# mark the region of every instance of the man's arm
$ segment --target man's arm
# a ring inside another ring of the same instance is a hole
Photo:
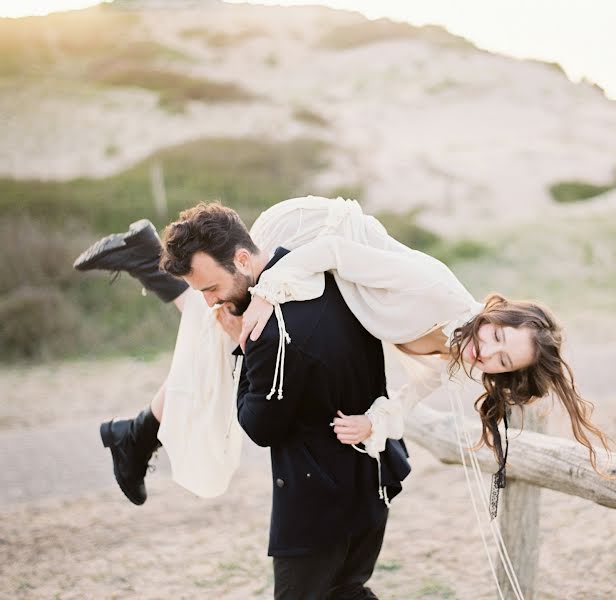
[[[279,341],[277,333],[266,331],[256,342],[248,341],[237,399],[239,423],[253,441],[260,446],[273,446],[282,442],[292,433],[297,412],[301,398],[301,391],[305,388],[308,376],[310,359],[303,354],[292,342],[286,345],[285,351],[283,389],[283,399],[278,399],[280,371],[276,383],[276,390],[269,401],[266,396],[270,393],[273,384]]]

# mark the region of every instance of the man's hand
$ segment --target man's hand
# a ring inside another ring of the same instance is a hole
[[[252,341],[256,341],[260,336],[273,311],[273,305],[258,296],[254,295],[247,310],[243,313],[243,324],[239,338],[239,344],[244,352],[246,343],[249,336]]]
[[[216,316],[217,319],[227,334],[232,338],[235,343],[239,343],[240,334],[242,329],[242,317],[236,316],[230,312],[229,305],[225,303],[217,309]]]
[[[368,438],[372,432],[372,425],[370,419],[365,415],[354,415],[348,416],[337,410],[338,417],[333,419],[334,429],[339,441],[344,444],[359,444]]]

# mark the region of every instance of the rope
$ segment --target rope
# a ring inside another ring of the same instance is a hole
[[[376,457],[372,457],[377,461],[378,478],[378,482],[379,498],[382,499],[387,507],[390,508],[391,504],[387,494],[386,486],[382,486],[382,477],[381,470],[380,453]],[[357,451],[361,453],[368,454],[368,452],[364,449],[360,448],[356,445],[352,443],[352,447]]]
[[[500,598],[504,600],[503,593],[498,580],[484,534],[480,515],[468,471],[461,431],[463,432],[467,449],[473,446],[468,433],[462,426],[464,415],[463,407],[458,389],[452,393],[457,401],[455,405],[449,393],[451,403],[459,449],[471,500],[490,567]],[[517,600],[524,600],[522,592],[498,525],[494,520],[489,520],[490,530],[495,541],[500,559],[515,596]],[[488,500],[484,490],[481,478],[481,472],[477,457],[473,452],[469,452],[476,484],[485,514],[490,514]]]
[[[286,344],[290,343],[291,339],[287,332],[281,307],[279,303],[274,303],[274,313],[277,320],[279,335],[279,342],[276,359],[274,376],[271,390],[266,397],[269,401],[271,399],[276,391],[276,387],[278,380],[279,372],[280,376],[277,399],[279,400],[283,399],[283,390],[284,368],[286,349]]]

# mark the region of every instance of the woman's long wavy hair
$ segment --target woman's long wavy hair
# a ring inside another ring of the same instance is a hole
[[[479,445],[484,444],[492,449],[501,467],[505,463],[498,425],[503,419],[508,408],[516,405],[522,407],[553,392],[563,405],[569,414],[573,433],[577,441],[589,450],[591,465],[596,472],[605,475],[597,466],[596,451],[589,438],[589,433],[599,439],[606,452],[610,452],[609,438],[591,422],[590,418],[594,405],[578,394],[571,369],[561,356],[562,330],[551,312],[538,304],[525,301],[511,301],[497,294],[490,294],[485,301],[485,308],[476,317],[453,332],[451,347],[452,357],[449,366],[449,372],[452,376],[461,366],[470,378],[472,374],[462,362],[462,353],[468,344],[473,343],[477,356],[479,352],[478,330],[487,322],[500,327],[527,328],[531,331],[534,345],[534,361],[530,366],[511,372],[491,374],[483,373],[481,378],[485,391],[475,402],[475,408],[479,413],[482,424],[482,433]]]

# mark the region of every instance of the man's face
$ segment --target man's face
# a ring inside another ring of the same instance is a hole
[[[209,307],[227,302],[230,306],[230,312],[238,317],[248,308],[251,298],[248,288],[255,284],[248,269],[244,269],[241,264],[236,265],[237,269],[233,274],[223,267],[213,258],[205,252],[196,252],[191,260],[191,272],[183,277],[190,287],[202,293]]]

